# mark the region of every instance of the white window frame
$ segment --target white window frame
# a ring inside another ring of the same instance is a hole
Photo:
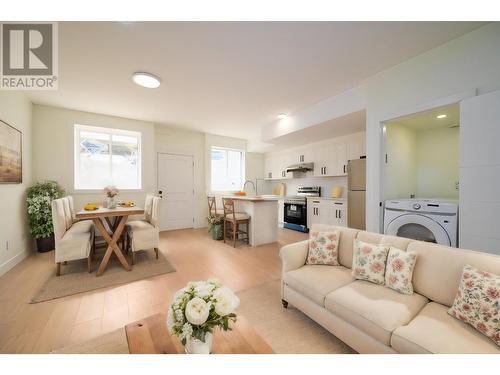
[[[209,156],[208,154],[209,159],[210,177],[210,189],[211,193],[221,193],[234,192],[239,191],[244,183],[246,178],[245,161],[245,150],[241,149],[233,148],[223,147],[212,145],[209,150]],[[214,190],[212,184],[212,150],[216,150],[233,151],[241,153],[241,180],[240,184],[241,186],[234,190]]]
[[[79,153],[81,140],[80,135],[81,130],[108,134],[111,135],[123,135],[136,137],[138,142],[137,161],[139,187],[131,189],[119,189],[123,192],[125,191],[138,192],[142,191],[143,182],[142,179],[142,141],[140,132],[115,128],[74,124],[74,161],[73,186],[75,192],[101,192],[104,187],[100,188],[83,188],[78,186],[79,160]],[[110,173],[112,177],[113,164],[110,162]],[[110,139],[109,146],[112,151],[112,143]]]

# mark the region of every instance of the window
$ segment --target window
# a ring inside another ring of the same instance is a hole
[[[74,181],[76,190],[87,190],[102,189],[108,185],[113,185],[120,189],[141,189],[141,137],[139,132],[130,131],[108,128],[74,125],[74,134],[75,155],[74,164]]]
[[[235,150],[216,147],[211,147],[211,191],[235,191],[241,189],[245,178],[244,161],[244,152],[240,150]]]

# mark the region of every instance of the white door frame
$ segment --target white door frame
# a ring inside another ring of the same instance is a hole
[[[193,185],[193,193],[191,197],[192,203],[192,211],[193,217],[192,224],[192,228],[194,228],[195,220],[194,214],[195,210],[195,202],[194,198],[196,194],[195,179],[195,158],[193,154],[187,154],[168,152],[157,152],[156,159],[156,194],[158,194],[159,190],[158,182],[159,180],[159,170],[158,166],[159,164],[158,160],[160,154],[165,155],[178,156],[182,156],[191,157],[193,162],[193,167],[192,171],[193,175],[192,177]]]
[[[381,152],[379,156],[380,168],[379,195],[380,208],[379,215],[379,227],[380,233],[384,233],[384,222],[383,217],[384,213],[385,187],[386,168],[385,166],[386,144],[386,138],[385,125],[387,122],[395,120],[399,118],[408,116],[455,104],[459,104],[463,100],[472,97],[477,96],[477,89],[472,89],[452,95],[444,97],[428,102],[409,107],[404,110],[396,111],[392,113],[388,113],[385,117],[385,119],[379,122],[380,148]]]

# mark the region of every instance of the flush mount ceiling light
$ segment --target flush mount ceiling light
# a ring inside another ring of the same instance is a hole
[[[132,77],[133,81],[137,84],[143,87],[150,88],[158,88],[160,85],[160,79],[152,74],[144,72],[135,72]]]
[[[281,120],[282,119],[284,119],[288,117],[288,115],[284,113],[281,113],[277,115],[277,118]]]
[[[439,118],[437,119],[442,119],[447,117],[447,115],[445,114],[441,114],[435,117]]]

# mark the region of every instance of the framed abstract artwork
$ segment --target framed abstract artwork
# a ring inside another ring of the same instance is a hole
[[[18,130],[1,120],[0,121],[0,183],[22,183],[22,133]]]

